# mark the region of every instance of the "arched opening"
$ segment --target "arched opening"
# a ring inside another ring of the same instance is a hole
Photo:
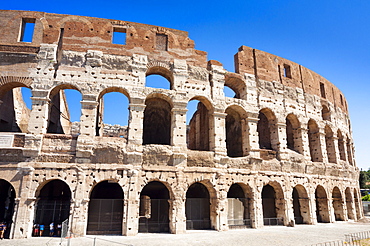
[[[251,211],[252,207],[251,200],[251,192],[246,193],[243,189],[239,184],[233,184],[230,188],[227,194],[228,204],[228,222],[229,228],[242,228],[251,226]]]
[[[262,205],[263,211],[264,225],[283,225],[284,204],[281,202],[283,198],[279,196],[277,196],[277,193],[274,187],[269,184],[268,184],[263,187],[262,192]]]
[[[300,128],[300,124],[297,118],[294,114],[289,114],[286,119],[286,128],[287,144],[287,148],[291,150],[295,151],[299,153],[302,153],[302,141]]]
[[[332,194],[332,203],[334,211],[335,219],[337,221],[344,221],[344,217],[343,202],[342,196],[340,191],[338,187],[334,187]]]
[[[228,107],[225,112],[226,112],[226,139],[227,155],[230,157],[242,157],[243,155],[243,125],[241,117],[239,113],[232,107]]]
[[[163,67],[158,66],[154,67],[150,67],[146,73],[146,87],[149,87],[163,89],[173,89],[173,77],[171,71]]]
[[[330,127],[328,126],[326,126],[325,129],[325,138],[327,154],[328,159],[329,163],[335,163],[337,162],[336,159],[335,147],[334,142],[333,133]]]
[[[325,120],[330,121],[331,119],[330,112],[327,106],[323,105],[322,104],[322,109],[321,113],[322,115],[322,119]]]
[[[223,91],[226,97],[234,98],[238,98],[238,96],[236,92],[231,88],[225,85],[224,88],[224,90]]]
[[[298,185],[293,188],[292,196],[293,198],[293,203],[294,219],[296,224],[306,224],[310,223],[310,217],[309,202],[308,195],[305,188],[301,185]]]
[[[49,113],[47,133],[62,134],[79,134],[81,111],[81,104],[82,96],[80,92],[75,87],[71,85],[66,84],[55,87],[50,93]]]
[[[346,145],[347,153],[348,162],[352,165],[353,165],[352,150],[352,146],[349,138],[347,137]]]
[[[6,228],[4,232],[4,238],[10,239],[10,233],[13,221],[13,217],[15,202],[15,191],[13,186],[8,182],[2,179],[0,179],[0,222],[2,222],[5,224]]]
[[[355,205],[356,217],[358,221],[361,217],[361,212],[360,212],[361,210],[360,205],[361,207],[360,203],[361,204],[359,200],[359,196],[357,191],[358,190],[354,189],[354,197]]]
[[[327,195],[325,189],[321,186],[319,185],[316,189],[315,193],[316,205],[316,210],[317,222],[322,223],[329,223],[330,221],[328,206],[328,200]]]
[[[19,132],[28,133],[28,125],[31,109],[30,101],[31,93],[31,89],[20,83],[10,83],[0,88],[0,132]]]
[[[89,204],[88,211],[87,234],[94,235],[102,235],[106,234],[117,235],[122,235],[123,207],[123,201],[124,195],[121,186],[117,183],[113,181],[102,181],[95,186],[92,191],[90,195],[90,199]]]
[[[188,103],[187,122],[188,120],[187,131],[187,142],[188,148],[192,150],[209,151],[210,149],[210,133],[209,135],[210,127],[210,114],[209,109],[202,101],[194,100],[193,99]]]
[[[60,180],[52,180],[43,186],[39,193],[35,207],[35,211],[34,224],[40,227],[45,227],[43,232],[39,231],[40,235],[32,235],[35,236],[53,236],[53,232],[49,230],[52,222],[55,229],[55,225],[58,225],[69,218],[70,212],[71,192],[69,186],[64,182]]]
[[[344,138],[340,130],[337,131],[338,142],[338,146],[340,158],[340,160],[346,161],[346,156],[345,145]]]
[[[185,210],[186,216],[186,230],[194,230],[211,229],[210,210],[210,196],[208,191],[206,187],[198,182],[191,185],[188,189],[186,196]]]
[[[143,189],[140,194],[139,222],[139,232],[147,232],[154,233],[165,232],[169,232],[169,201],[170,197],[169,192],[167,188],[163,183],[156,181],[152,181],[146,185]]]
[[[348,186],[345,191],[346,205],[347,209],[347,213],[348,219],[355,219],[354,209],[353,205],[354,205],[353,199],[350,188]]]
[[[260,111],[258,116],[259,120],[257,126],[257,130],[259,138],[259,148],[262,149],[272,149],[271,142],[271,134],[269,121],[265,114],[261,111]]]
[[[143,144],[156,144],[171,145],[171,111],[172,107],[168,102],[163,99],[159,98],[149,98],[145,100],[146,107],[144,111],[143,130]]]
[[[129,104],[128,95],[123,89],[119,88],[110,88],[103,91],[100,96],[98,100],[100,106],[97,107],[96,136],[111,137],[116,137],[123,138],[127,140],[128,136],[128,127],[129,109],[128,111]]]
[[[224,92],[226,97],[230,97],[240,99],[244,99],[246,95],[246,86],[244,81],[238,74],[228,73],[225,76]]]
[[[322,158],[320,140],[320,136],[319,129],[317,124],[314,120],[310,119],[308,123],[308,136],[310,152],[311,157],[311,161],[316,162],[322,162]]]

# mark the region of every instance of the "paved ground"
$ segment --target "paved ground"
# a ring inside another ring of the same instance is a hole
[[[175,245],[184,246],[197,245],[201,246],[206,245],[213,245],[230,246],[237,245],[260,246],[271,245],[275,246],[304,245],[309,245],[317,243],[344,239],[344,234],[370,230],[370,223],[350,222],[335,222],[337,223],[312,225],[296,225],[295,227],[275,226],[265,227],[261,229],[248,229],[232,230],[223,232],[211,231],[189,231],[185,234],[139,234],[135,237],[115,236],[89,236],[70,239],[69,246],[113,246],[126,245],[143,246],[152,245],[156,246]],[[48,245],[53,246],[59,245],[68,246],[68,240],[64,239],[43,237],[44,238],[35,238],[15,240],[4,240],[0,241],[0,246],[29,246]]]

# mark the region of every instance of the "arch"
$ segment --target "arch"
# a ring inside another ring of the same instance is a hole
[[[259,140],[259,145],[260,149],[266,149],[270,150],[277,149],[277,146],[273,146],[272,139],[276,139],[277,141],[277,125],[276,127],[277,120],[274,113],[269,109],[265,108],[259,111],[259,115],[258,116],[259,120],[257,124],[257,129]]]
[[[31,110],[27,106],[23,98],[21,88],[26,88],[31,89],[29,81],[21,79],[11,76],[10,77],[6,76],[6,78],[0,77],[4,79],[0,81],[0,132],[19,132],[28,133],[28,124]],[[14,78],[14,81],[10,80]]]
[[[50,231],[50,224],[60,224],[64,221],[69,218],[70,213],[71,191],[67,183],[63,181],[58,179],[53,179],[55,180],[50,180],[41,185],[37,191],[36,190],[37,199],[35,207],[34,225],[44,225],[44,232],[40,231],[40,235],[35,234],[32,236],[53,236],[53,231]]]
[[[356,218],[358,220],[362,217],[361,212],[361,206],[360,208],[361,204],[360,200],[359,196],[360,197],[358,192],[357,189],[354,189],[354,200],[355,204]]]
[[[351,190],[348,186],[345,190],[345,197],[346,201],[347,215],[348,219],[355,219],[354,208],[354,200],[352,195]]]
[[[287,144],[287,148],[291,150],[295,151],[299,153],[303,153],[302,144],[302,136],[300,128],[300,123],[298,119],[295,115],[291,113],[286,118],[286,128]]]
[[[308,136],[310,153],[311,157],[311,161],[316,162],[322,162],[322,156],[320,140],[320,136],[319,129],[317,124],[314,120],[310,119],[308,123]]]
[[[130,98],[128,93],[125,89],[118,87],[110,87],[105,89],[99,94],[98,99],[96,127],[96,136],[111,137],[118,137],[128,139],[128,121],[130,113],[129,110],[129,106]]]
[[[186,193],[185,211],[186,217],[186,229],[188,230],[211,229],[211,219],[210,215],[211,211],[210,204],[210,194],[206,186],[200,182],[196,182],[191,185],[188,189]]]
[[[340,160],[346,161],[346,154],[345,147],[345,143],[343,135],[339,129],[338,129],[337,133],[338,143],[338,147]]]
[[[6,230],[4,232],[4,238],[9,239],[13,221],[13,217],[15,205],[15,199],[16,195],[15,190],[11,183],[3,179],[0,179],[0,222],[4,222],[6,226]]]
[[[253,208],[252,201],[252,193],[250,187],[247,185],[236,183],[231,185],[227,194],[228,206],[228,222],[229,228],[236,228],[251,227],[251,214]]]
[[[170,197],[170,193],[166,186],[162,182],[156,181],[151,181],[143,188],[140,194],[139,222],[139,232],[151,232],[149,233],[158,232],[169,232],[169,216],[170,206],[169,201]]]
[[[145,102],[146,106],[144,111],[143,130],[143,144],[158,144],[171,145],[171,114],[172,106],[166,100],[156,97],[148,97]]]
[[[319,185],[318,185],[315,191],[316,207],[316,212],[317,222],[322,223],[329,223],[330,221],[329,211],[328,204],[328,199],[327,194],[323,186]]]
[[[246,91],[246,84],[245,82],[239,75],[231,73],[227,73],[225,76],[225,85],[235,92],[235,98],[241,99],[245,99]]]
[[[108,234],[113,234],[122,235],[123,207],[123,200],[124,196],[122,188],[117,182],[109,180],[105,180],[100,182],[93,187],[90,194],[90,199],[88,207],[87,234],[93,235]]]
[[[328,107],[326,105],[322,105],[321,116],[322,114],[322,119],[325,120],[330,121],[331,119],[330,111]]]
[[[148,64],[148,66],[149,66],[146,72],[146,78],[148,78],[148,76],[154,75],[158,75],[166,79],[169,83],[169,89],[173,90],[173,84],[174,78],[173,80],[173,75],[169,68],[166,67],[166,65],[160,64]],[[146,86],[148,86],[147,83]],[[155,88],[157,88],[156,86]]]
[[[230,157],[240,157],[244,156],[244,145],[243,141],[246,130],[245,122],[242,120],[245,118],[246,112],[241,107],[237,106],[230,106],[225,110],[226,116],[226,141],[227,155]],[[242,114],[238,113],[241,112]]]
[[[344,216],[343,201],[341,192],[338,187],[334,187],[333,189],[332,196],[332,203],[334,211],[335,219],[337,221],[343,221],[345,220]]]
[[[206,98],[202,97],[195,97],[188,101],[197,100],[199,101],[196,107],[195,111],[190,120],[187,127],[187,142],[188,148],[192,150],[209,151],[210,149],[210,138],[211,134],[210,131],[212,124],[211,118],[212,106],[210,102]],[[189,108],[187,114],[191,113]],[[189,102],[188,105],[189,107]]]
[[[76,90],[81,94],[81,90],[74,85],[70,84],[61,84],[56,86],[50,91],[49,96],[50,99],[49,104],[48,125],[47,129],[47,133],[64,134],[73,134],[73,130],[70,112],[70,108],[68,104],[67,98],[64,90],[69,89]],[[78,106],[81,108],[81,105]],[[78,120],[79,123],[79,117]]]
[[[337,163],[336,156],[333,131],[331,129],[327,124],[325,127],[325,139],[327,154],[328,159],[329,163]]]
[[[262,197],[262,205],[263,213],[264,225],[284,225],[285,202],[282,189],[280,185],[276,182],[271,182],[263,186],[261,197]]]
[[[298,224],[309,224],[311,215],[310,212],[309,200],[307,192],[304,186],[300,185],[296,185],[293,189],[292,193],[293,201],[293,207],[295,223]]]

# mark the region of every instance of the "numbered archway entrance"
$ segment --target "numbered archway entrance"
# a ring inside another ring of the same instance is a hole
[[[330,221],[328,205],[328,200],[327,195],[325,189],[321,186],[319,185],[316,189],[315,193],[316,205],[316,210],[317,222],[322,223],[329,223]]]
[[[43,187],[40,191],[35,207],[36,211],[34,220],[34,224],[44,225],[44,229],[43,236],[50,236],[50,224],[54,222],[54,225],[62,224],[62,222],[68,218],[70,214],[70,208],[71,192],[67,184],[60,180],[52,180],[43,186]],[[38,236],[37,234],[33,236]]]
[[[154,181],[147,184],[143,189],[140,195],[139,225],[139,232],[149,232],[153,233],[164,232],[169,232],[169,198],[170,200],[169,192],[166,186],[162,182]]]
[[[118,183],[109,181],[103,181],[96,185],[92,191],[90,197],[88,212],[87,234],[94,235],[122,235],[123,206],[123,198],[124,198],[122,189]]]
[[[186,230],[194,230],[211,229],[210,212],[210,197],[209,193],[207,189],[203,184],[199,183],[195,183],[190,186],[186,194],[186,205],[185,203],[186,211]]]
[[[6,224],[7,228],[4,233],[4,238],[9,238],[10,233],[12,224],[12,220],[14,211],[14,207],[15,191],[13,186],[8,182],[4,180],[0,179],[0,222],[4,222]]]

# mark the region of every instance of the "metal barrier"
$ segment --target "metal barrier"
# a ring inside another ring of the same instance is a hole
[[[105,239],[98,237],[82,235],[78,234],[70,233],[71,235],[71,237],[69,237],[68,246],[70,246],[70,241],[73,236],[81,237],[93,240],[93,246],[98,246],[99,244],[98,245],[99,240],[101,241],[108,242],[113,245],[119,245],[130,246],[134,246],[130,244],[121,243],[116,241]],[[124,237],[123,235],[122,238]]]
[[[361,244],[360,240],[362,240],[370,238],[370,231],[365,231],[363,232],[359,232],[355,233],[345,234],[345,240],[341,240],[325,242],[311,245],[312,246],[361,246]]]
[[[284,225],[283,218],[264,218],[264,225],[269,226],[280,225]]]

